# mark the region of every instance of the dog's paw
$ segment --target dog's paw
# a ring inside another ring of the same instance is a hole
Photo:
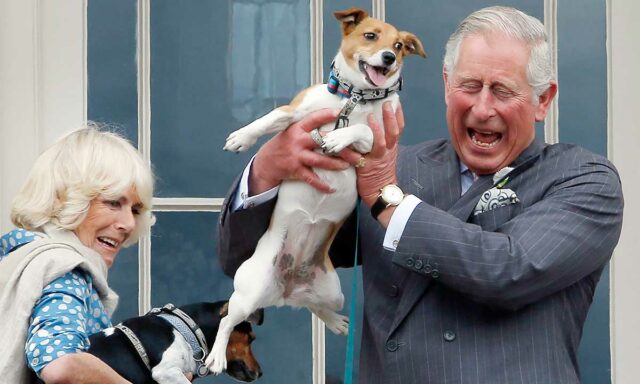
[[[323,138],[324,143],[322,147],[323,150],[328,153],[335,153],[339,152],[343,149],[350,145],[352,141],[348,134],[347,135],[345,130],[340,129],[329,132]]]
[[[225,145],[223,149],[228,151],[235,152],[244,152],[256,143],[257,137],[248,130],[243,128],[233,132],[227,137]]]
[[[205,362],[205,363],[209,369],[213,374],[218,375],[227,369],[226,350],[226,346],[221,346],[221,343],[215,342]]]
[[[326,327],[335,334],[340,335],[346,336],[348,334],[349,324],[349,318],[335,312],[331,312],[322,317],[322,319]]]

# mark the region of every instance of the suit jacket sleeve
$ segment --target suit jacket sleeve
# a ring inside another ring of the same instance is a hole
[[[235,192],[238,187],[240,178],[238,178],[233,185],[223,204],[218,224],[218,251],[219,259],[222,269],[228,276],[233,277],[236,271],[241,264],[252,255],[259,239],[266,232],[277,198],[251,208],[239,210],[235,212],[231,212],[230,201],[234,197]]]
[[[470,223],[425,203],[419,204],[409,219],[392,261],[461,293],[475,301],[508,309],[517,309],[567,287],[594,273],[596,277],[611,256],[621,231],[623,202],[620,180],[613,166],[598,155],[566,167],[557,166],[549,171],[555,173],[555,177],[546,176],[549,182],[537,182],[522,175],[521,183],[516,190],[522,202],[514,206],[501,207],[490,213],[490,220],[498,223]],[[415,268],[417,260],[439,271],[438,276]]]

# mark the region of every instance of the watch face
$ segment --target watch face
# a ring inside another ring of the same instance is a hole
[[[398,205],[402,201],[404,197],[404,193],[402,191],[398,186],[394,185],[387,185],[382,189],[381,194],[381,198],[389,204],[394,205]]]

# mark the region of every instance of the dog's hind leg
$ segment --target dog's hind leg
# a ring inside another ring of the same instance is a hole
[[[314,294],[312,300],[307,306],[315,315],[319,317],[332,332],[339,335],[347,335],[349,323],[349,318],[336,312],[343,308],[344,302],[344,297],[342,293],[339,278],[335,270],[332,268],[325,273],[318,273],[314,287]]]
[[[247,303],[242,300],[235,291],[229,300],[228,309],[228,314],[221,319],[219,327],[214,344],[205,363],[214,374],[219,374],[226,370],[227,366],[226,353],[229,338],[235,326],[245,320],[252,312],[251,307],[246,305]]]
[[[338,335],[346,336],[348,334],[349,322],[349,318],[334,311],[322,308],[315,307],[309,307],[310,310],[319,318],[324,322],[326,327],[334,333]]]
[[[215,341],[210,353],[206,360],[206,364],[213,373],[218,374],[227,369],[226,351],[230,335],[236,325],[247,319],[258,309],[277,304],[277,299],[282,297],[282,288],[273,278],[273,261],[282,247],[282,228],[278,230],[269,229],[260,240],[254,254],[241,265],[234,278],[234,291],[229,300],[227,315],[221,319]]]

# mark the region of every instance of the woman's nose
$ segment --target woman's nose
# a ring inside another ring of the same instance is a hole
[[[130,209],[122,209],[118,217],[118,220],[116,224],[118,229],[127,232],[125,233],[129,233],[135,228],[136,222],[136,217]]]

